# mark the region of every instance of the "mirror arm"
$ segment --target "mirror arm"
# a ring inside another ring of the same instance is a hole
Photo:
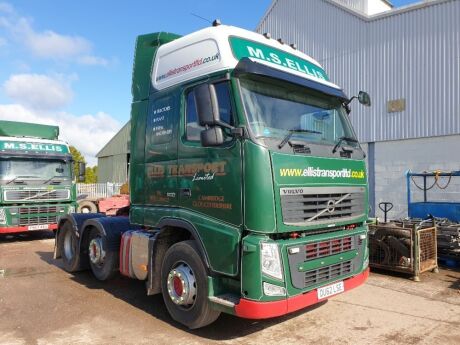
[[[215,121],[214,125],[215,125],[226,128],[231,130],[235,128],[235,127],[232,126],[220,120],[216,121]]]
[[[352,96],[350,99],[345,102],[344,101],[344,105],[348,106],[351,102],[353,99],[357,98],[357,96]]]

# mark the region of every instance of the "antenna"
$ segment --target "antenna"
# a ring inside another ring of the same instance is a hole
[[[203,20],[207,22],[212,24],[212,21],[205,18],[201,16],[194,13],[190,13],[191,15]]]

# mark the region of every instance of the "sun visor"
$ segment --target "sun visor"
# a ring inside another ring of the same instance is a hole
[[[237,76],[245,74],[250,74],[268,77],[282,80],[313,89],[325,94],[337,97],[344,100],[348,99],[343,90],[328,86],[310,79],[303,78],[290,73],[285,72],[254,61],[248,58],[243,58],[237,63],[232,75]]]

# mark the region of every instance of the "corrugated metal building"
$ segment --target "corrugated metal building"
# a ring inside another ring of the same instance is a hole
[[[98,183],[104,183],[108,182],[115,183],[125,183],[128,179],[128,170],[130,154],[130,122],[127,122],[119,131],[96,155],[98,159]]]
[[[393,8],[387,0],[274,0],[257,27],[259,33],[269,32],[273,38],[281,38],[288,44],[295,43],[299,49],[316,59],[324,66],[332,81],[344,88],[346,94],[355,95],[360,89],[370,92],[373,104],[371,108],[361,107],[356,101],[352,107],[351,119],[359,137],[368,153],[368,166],[370,182],[370,199],[373,209],[380,201],[391,201],[396,205],[391,217],[406,217],[406,188],[404,175],[406,170],[420,171],[440,169],[445,171],[460,170],[460,42],[460,0],[441,0],[425,1],[400,8]],[[429,191],[432,198],[452,200],[460,198],[459,187],[452,182],[447,193]]]

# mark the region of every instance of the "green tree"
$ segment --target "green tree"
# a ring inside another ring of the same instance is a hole
[[[84,184],[85,183],[96,183],[97,181],[97,166],[93,166],[95,167],[86,167],[85,180]]]
[[[86,161],[84,157],[79,150],[74,147],[75,146],[70,146],[70,152],[72,156],[74,161],[73,170],[73,175],[78,178],[78,162],[85,162],[86,164]]]

